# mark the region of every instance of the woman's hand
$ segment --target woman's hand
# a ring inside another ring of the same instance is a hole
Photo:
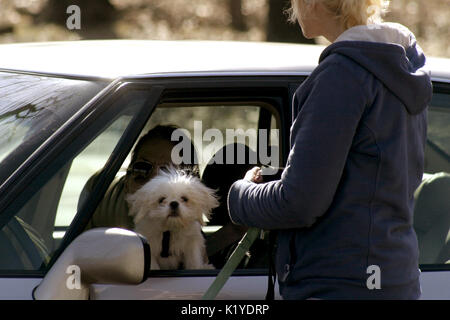
[[[256,183],[262,183],[263,181],[263,180],[260,167],[255,167],[253,168],[247,172],[244,178],[244,180],[245,180]]]

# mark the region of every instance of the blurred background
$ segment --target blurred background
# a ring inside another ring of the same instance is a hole
[[[271,41],[278,42],[303,42],[327,44],[326,40],[321,38],[310,41],[303,38],[297,25],[288,25],[283,10],[289,6],[289,0],[0,0],[0,43],[73,40],[84,39],[147,39],[170,40],[192,39],[201,40]],[[428,55],[450,57],[450,0],[391,0],[390,11],[385,20],[404,24],[415,33],[421,46]],[[66,21],[70,14],[66,13],[67,6],[77,4],[81,9],[81,29],[71,31],[66,26]]]

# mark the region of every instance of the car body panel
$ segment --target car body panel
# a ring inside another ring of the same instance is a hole
[[[183,277],[182,279],[175,277],[158,277],[152,278],[137,286],[94,285],[92,295],[93,299],[104,300],[102,299],[112,300],[116,299],[147,300],[196,300],[201,299],[203,295],[214,280],[214,277]],[[216,299],[221,300],[264,300],[267,290],[267,276],[236,276],[230,278],[219,293]],[[275,290],[277,299],[281,299],[276,286]]]
[[[171,299],[201,299],[202,295],[213,281],[215,277],[186,277],[181,279],[174,277],[159,277],[153,278],[151,277],[143,283],[137,286],[123,285],[119,286],[107,285],[93,285],[92,299],[105,300],[111,299],[132,300]],[[217,297],[217,299],[248,300],[264,300],[267,289],[267,276],[240,276],[238,277],[231,277]],[[442,285],[450,283],[450,272],[446,271],[437,271],[433,272],[421,272],[421,287],[422,291],[421,300],[450,300],[450,286]],[[0,278],[0,300],[32,300],[32,290],[41,282],[42,278]],[[275,299],[281,299],[278,288],[278,283],[275,286]]]
[[[429,271],[427,272],[422,272],[420,278],[421,288],[422,292],[421,299],[424,300],[450,300],[450,271]]]
[[[151,277],[139,285],[106,285],[96,284],[91,287],[91,299],[96,300],[165,300],[171,299],[180,300],[196,300],[201,299],[204,293],[214,280],[214,277],[183,277],[183,279],[175,277]],[[220,292],[216,299],[225,300],[264,300],[267,289],[267,276],[238,276],[236,277],[231,277]],[[42,278],[0,278],[0,300],[32,300],[32,291],[41,282]],[[275,288],[275,299],[281,299],[278,290],[278,286],[276,283]]]
[[[0,277],[0,300],[33,300],[32,293],[33,289],[42,281],[42,278],[8,278],[10,277],[4,278]]]
[[[178,41],[118,40],[88,41],[74,42],[56,42],[0,45],[0,68],[36,72],[40,72],[78,76],[107,78],[111,79],[124,76],[165,73],[208,72],[214,71],[219,72],[227,71],[244,72],[257,71],[261,72],[298,71],[306,71],[311,72],[315,67],[323,47],[319,46],[301,46],[290,44],[276,44],[252,42]],[[299,55],[305,59],[298,59]]]

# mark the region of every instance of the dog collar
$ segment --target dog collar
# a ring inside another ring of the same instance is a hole
[[[162,247],[160,255],[161,257],[166,258],[170,256],[169,250],[170,238],[170,231],[165,231],[164,233],[163,231],[162,243]]]

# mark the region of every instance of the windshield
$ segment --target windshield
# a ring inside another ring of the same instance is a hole
[[[42,76],[8,73],[0,72],[0,185],[22,163],[53,133],[97,93],[107,84],[88,81],[46,77]]]

